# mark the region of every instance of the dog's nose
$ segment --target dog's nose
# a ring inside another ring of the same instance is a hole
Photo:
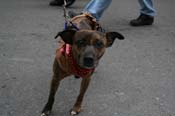
[[[85,57],[84,60],[84,66],[89,67],[93,67],[94,65],[94,59],[91,57]]]

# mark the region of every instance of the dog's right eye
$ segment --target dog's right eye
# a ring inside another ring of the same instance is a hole
[[[76,40],[76,45],[79,47],[81,47],[86,45],[84,40],[78,40],[77,42]]]
[[[94,45],[95,47],[99,49],[104,47],[104,46],[103,42],[99,41],[97,41]]]

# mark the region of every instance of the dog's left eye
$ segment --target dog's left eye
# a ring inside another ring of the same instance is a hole
[[[86,45],[84,40],[78,40],[77,42],[76,40],[76,44],[78,47],[85,46]]]
[[[95,42],[94,46],[99,49],[104,47],[104,46],[103,42],[99,41]]]

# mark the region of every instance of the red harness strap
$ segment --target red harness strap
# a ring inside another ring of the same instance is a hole
[[[68,56],[68,60],[70,60],[68,62],[72,65],[70,65],[72,73],[77,76],[82,77],[87,77],[85,76],[93,72],[94,70],[94,68],[90,69],[83,68],[78,65],[74,59],[71,52],[71,46],[68,44],[66,44],[64,45],[63,46],[60,50],[63,55]]]

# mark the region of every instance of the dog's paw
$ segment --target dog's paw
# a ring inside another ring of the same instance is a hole
[[[80,110],[75,110],[71,109],[70,111],[70,115],[73,116],[78,115],[81,110],[79,109]]]
[[[44,113],[43,113],[39,116],[48,116]]]
[[[71,116],[74,116],[78,114],[78,113],[72,110],[70,113],[71,113]]]
[[[50,116],[51,112],[49,111],[43,113],[39,116]]]

